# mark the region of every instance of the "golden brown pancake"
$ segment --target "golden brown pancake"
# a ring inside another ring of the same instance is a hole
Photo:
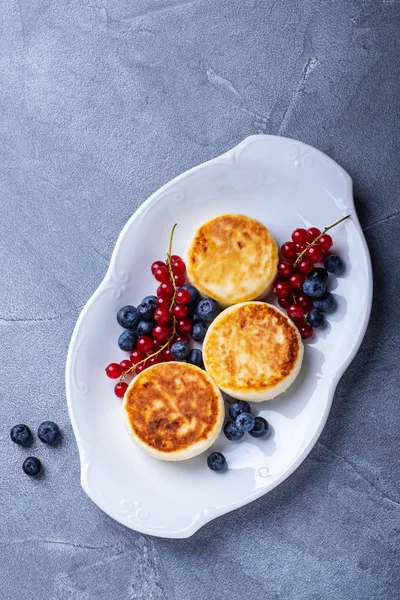
[[[303,346],[298,330],[286,315],[271,305],[260,302],[250,302],[232,306],[221,313],[209,327],[203,344],[203,357],[207,371],[222,390],[233,397],[257,402],[271,399],[286,390],[299,374],[303,356]]]
[[[203,294],[213,298],[225,306],[264,297],[270,290],[277,271],[278,253],[276,242],[266,227],[258,221],[245,215],[227,213],[213,218],[204,223],[197,229],[188,245],[186,252],[187,273],[190,280],[199,290]]]
[[[136,443],[155,458],[172,461],[183,460],[194,457],[208,448],[219,435],[224,418],[224,404],[220,391],[206,372],[195,366],[177,362],[169,362],[156,365],[145,370],[132,381],[124,396],[124,409],[130,434]]]

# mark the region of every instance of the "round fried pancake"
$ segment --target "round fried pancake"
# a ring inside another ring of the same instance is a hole
[[[263,297],[269,292],[277,272],[278,254],[276,242],[266,227],[258,221],[245,215],[227,213],[208,220],[197,229],[189,243],[186,252],[186,261],[188,277],[201,293],[214,299],[226,306]]]
[[[260,302],[250,302],[232,306],[221,313],[209,327],[203,344],[203,357],[207,371],[222,390],[233,397],[255,402],[272,399],[287,389],[299,374],[303,356],[303,345],[298,330],[286,315],[271,305]]]
[[[208,374],[196,366],[178,362],[169,362],[156,365],[145,370],[132,381],[127,390],[124,399],[124,409],[129,432],[136,443],[153,457],[164,460],[175,461],[191,458],[205,451],[218,437],[223,423],[225,410],[221,393]]]

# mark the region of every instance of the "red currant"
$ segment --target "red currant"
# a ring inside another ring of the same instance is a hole
[[[154,272],[154,276],[157,281],[162,282],[166,282],[170,281],[170,274],[168,268],[164,265],[164,266],[159,268]]]
[[[160,284],[160,285],[157,289],[157,296],[160,297],[172,298],[174,294],[174,287],[172,283],[170,282],[164,282]]]
[[[186,267],[184,262],[180,259],[173,259],[175,260],[171,260],[171,264],[173,273],[175,274],[179,273],[183,273],[183,275],[186,271]]]
[[[180,333],[174,340],[174,342],[183,342],[188,343],[189,341],[189,339],[187,335],[183,333]]]
[[[278,273],[280,277],[286,278],[290,276],[292,272],[293,268],[293,266],[291,262],[285,260],[278,263]]]
[[[309,240],[308,233],[306,229],[302,228],[298,228],[292,232],[292,241],[296,244],[306,244]]]
[[[279,297],[278,300],[279,305],[283,308],[286,309],[289,307],[290,303],[291,303],[290,298],[284,297]]]
[[[169,362],[169,361],[173,361],[173,356],[172,358],[171,350],[168,348],[167,348],[162,352],[164,361]]]
[[[296,244],[297,252],[299,254],[303,252],[307,247],[307,244]]]
[[[163,296],[159,297],[158,296],[156,303],[158,308],[165,308],[169,310],[170,308],[171,303],[171,299]]]
[[[125,372],[127,371],[133,366],[131,361],[127,359],[125,359],[119,363],[123,370],[123,372]]]
[[[297,250],[296,246],[293,242],[289,241],[290,242],[285,242],[281,247],[281,253],[284,259],[293,259],[295,258],[297,254]]]
[[[138,375],[148,366],[144,363],[141,363],[136,366],[135,371],[136,375]]]
[[[114,390],[115,395],[119,398],[123,398],[128,387],[128,384],[125,382],[120,382],[115,385]]]
[[[160,352],[159,354],[151,356],[146,362],[148,363],[148,366],[152,366],[161,362],[162,362],[162,357]]]
[[[307,305],[310,301],[309,295],[302,293],[296,297],[296,300],[298,304],[302,307],[307,306]]]
[[[153,341],[151,337],[147,336],[140,336],[137,342],[137,349],[141,351],[141,352],[145,354],[151,350],[153,346]]]
[[[275,286],[275,292],[278,297],[286,297],[290,296],[291,290],[291,288],[288,282],[284,280],[278,280]]]
[[[142,352],[136,349],[130,353],[130,359],[133,364],[136,364],[140,362],[145,358],[145,354]]]
[[[177,330],[178,332],[187,333],[191,332],[193,325],[192,321],[189,319],[182,319],[184,320],[179,320],[176,325]]]
[[[161,324],[165,324],[169,322],[171,316],[169,310],[166,308],[157,308],[154,313],[154,319],[157,323]]]
[[[162,268],[166,266],[164,262],[162,261],[156,261],[152,263],[151,267],[151,271],[154,276],[155,272],[158,268]]]
[[[184,305],[189,303],[191,296],[190,292],[186,289],[179,289],[176,294],[176,299],[177,303],[182,304]]]
[[[311,227],[306,231],[308,231],[309,237],[309,241],[310,243],[314,242],[315,238],[317,238],[321,233],[321,232],[318,228],[312,227]]]
[[[303,284],[305,280],[305,275],[297,272],[290,276],[289,282],[292,288],[298,289],[302,289]]]
[[[188,314],[189,310],[187,306],[181,304],[177,304],[173,307],[172,311],[174,316],[178,319],[184,319]]]
[[[163,343],[154,339],[153,340],[153,346],[151,352],[156,352],[162,347]]]
[[[305,255],[307,259],[314,263],[317,263],[321,261],[323,257],[323,253],[321,249],[318,245],[314,244],[310,245],[306,251]]]
[[[302,325],[300,325],[299,329],[302,339],[308,339],[312,337],[313,333],[313,329],[310,325],[306,324]]]
[[[111,363],[106,367],[105,371],[107,376],[112,379],[117,379],[121,376],[123,371],[121,365],[117,363]]]
[[[184,285],[186,281],[186,278],[184,273],[175,273],[174,276],[175,285],[178,287]]]
[[[304,315],[302,307],[298,304],[292,304],[287,308],[287,313],[290,318],[295,321],[300,320]]]
[[[171,255],[170,259],[172,264],[173,261],[182,261],[183,263],[183,259],[180,256],[176,255]]]
[[[168,326],[164,324],[159,324],[154,327],[152,331],[154,339],[161,342],[167,340],[170,335],[170,330]]]
[[[332,247],[333,243],[331,236],[327,234],[323,234],[318,238],[317,242],[318,244],[324,252],[328,252],[331,247]]]
[[[297,266],[298,266],[299,271],[304,274],[308,274],[311,269],[315,267],[314,266],[313,263],[305,259],[302,259]]]

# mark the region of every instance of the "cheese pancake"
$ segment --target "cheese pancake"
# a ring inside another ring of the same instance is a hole
[[[255,402],[272,399],[287,389],[299,374],[303,356],[303,345],[298,330],[286,315],[271,305],[260,302],[250,302],[233,306],[222,312],[209,327],[203,344],[203,358],[207,371],[221,389],[232,397]]]
[[[153,457],[163,460],[174,461],[189,459],[205,451],[218,437],[223,423],[225,411],[223,399],[219,390],[208,374],[203,370],[190,364],[177,362],[168,362],[152,366],[141,373],[129,385],[124,398],[124,409],[129,432],[136,443]]]
[[[258,221],[245,215],[227,213],[208,220],[196,230],[186,250],[186,262],[188,276],[192,284],[198,288],[201,293],[216,300],[225,306],[264,297],[270,290],[277,271],[278,251],[276,242],[266,227]]]

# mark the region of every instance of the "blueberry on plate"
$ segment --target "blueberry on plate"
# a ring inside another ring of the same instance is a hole
[[[194,341],[201,342],[204,340],[208,327],[209,326],[205,323],[206,322],[201,320],[199,321],[194,323],[191,335]]]
[[[307,279],[315,278],[315,277],[326,283],[328,278],[328,273],[326,269],[322,267],[314,267],[307,275]]]
[[[253,429],[249,432],[252,437],[257,438],[261,438],[266,436],[269,430],[269,425],[265,418],[264,418],[260,416],[255,417],[255,421]]]
[[[313,300],[313,306],[320,311],[325,312],[330,312],[335,308],[336,302],[334,297],[330,292],[326,292],[322,297]]]
[[[126,330],[121,333],[118,339],[118,345],[120,349],[124,351],[131,352],[135,348],[138,337],[137,332],[130,330]]]
[[[171,354],[173,359],[177,361],[184,361],[189,357],[190,353],[190,347],[188,343],[186,342],[176,342],[172,345],[171,350]]]
[[[232,419],[236,419],[236,417],[240,414],[244,412],[249,413],[251,413],[251,409],[250,404],[246,401],[240,400],[236,400],[229,404],[229,414]]]
[[[187,305],[189,309],[194,309],[200,299],[200,294],[199,292],[193,285],[189,284],[185,284],[178,289],[184,289],[188,290],[191,296],[189,301]]]
[[[224,429],[224,433],[228,440],[233,441],[237,441],[243,437],[244,433],[245,432],[237,428],[235,421],[230,421],[225,424]]]
[[[196,310],[197,315],[205,321],[213,321],[219,313],[219,307],[216,301],[211,298],[203,298],[198,304]]]
[[[325,317],[321,311],[317,309],[314,308],[313,310],[309,312],[306,318],[310,326],[314,328],[319,328],[324,326],[326,321]]]
[[[50,445],[54,444],[59,440],[60,436],[60,430],[57,424],[51,421],[45,421],[39,426],[38,431],[38,436],[41,441],[46,444],[50,444]]]
[[[139,315],[135,306],[128,305],[123,307],[118,311],[117,316],[117,320],[120,326],[126,329],[135,329],[139,321]]]
[[[157,307],[157,296],[146,296],[137,308],[140,319],[145,321],[149,321],[153,320],[153,316],[154,312]]]
[[[322,280],[317,277],[314,277],[309,279],[307,278],[303,285],[303,292],[310,296],[312,298],[317,298],[322,297],[326,290],[326,284]]]
[[[26,458],[22,466],[24,473],[30,476],[38,476],[41,471],[42,466],[41,465],[41,461],[37,458],[32,456],[27,458]]]
[[[136,330],[138,337],[147,336],[152,336],[152,331],[154,326],[154,322],[151,320],[152,321],[147,321],[141,320],[139,322]]]
[[[324,262],[324,265],[327,271],[331,273],[337,274],[341,274],[343,272],[344,268],[344,263],[342,259],[338,256],[336,255],[329,255]]]
[[[215,453],[210,454],[207,459],[207,463],[209,468],[214,471],[219,472],[226,470],[227,466],[227,463],[225,458],[223,454],[218,452],[213,452]]]
[[[32,434],[30,429],[27,425],[23,424],[18,424],[11,428],[10,435],[12,441],[17,444],[25,447],[31,444],[32,440]]]
[[[252,430],[254,426],[255,422],[255,417],[251,414],[246,412],[242,412],[236,417],[235,421],[236,427],[240,430],[244,432],[248,432]]]
[[[202,369],[204,369],[204,364],[202,352],[200,349],[193,349],[192,351],[191,349],[189,356],[187,360],[188,363],[196,366]]]

